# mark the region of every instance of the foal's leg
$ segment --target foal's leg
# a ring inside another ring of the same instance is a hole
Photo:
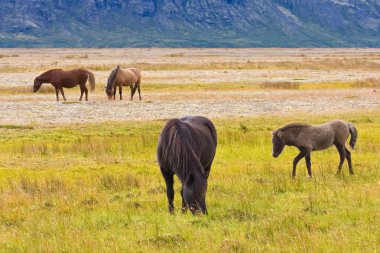
[[[66,96],[65,98],[64,92],[62,87],[59,87],[59,89],[63,97],[64,101],[66,101]]]
[[[346,157],[345,147],[344,146],[340,144],[337,144],[335,145],[339,153],[340,157],[340,161],[337,172],[336,174],[340,174],[341,172],[342,166]]]
[[[59,101],[59,90],[56,86],[55,88],[56,94],[56,101]]]
[[[311,150],[310,152],[309,149],[305,148],[300,148],[300,153],[295,157],[293,161],[293,166],[292,177],[293,179],[296,175],[296,167],[299,161],[307,155],[310,154]]]
[[[182,205],[182,209],[181,207],[182,213],[186,213],[188,209],[188,208],[184,200],[183,195],[183,186],[181,189]]]
[[[173,186],[174,182],[173,178],[174,174],[172,173],[167,172],[161,168],[161,172],[163,176],[166,183],[167,197],[169,205],[169,213],[172,214],[174,213],[174,206],[173,202],[174,198],[174,191]]]
[[[348,162],[349,169],[349,173],[352,175],[354,175],[354,172],[352,166],[351,155],[350,151],[346,148],[345,149],[347,162]]]
[[[312,178],[311,163],[311,154],[309,154],[305,156],[306,164],[308,172],[309,178]]]

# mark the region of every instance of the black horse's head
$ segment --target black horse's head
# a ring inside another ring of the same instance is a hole
[[[43,81],[38,78],[40,77],[37,77],[34,79],[33,92],[37,92],[40,88],[43,83]]]
[[[272,134],[272,139],[273,149],[272,153],[273,157],[277,158],[280,155],[284,148],[285,144],[282,138],[282,135],[280,131],[274,131]]]
[[[192,171],[188,176],[183,186],[183,198],[188,207],[193,214],[200,213],[208,214],[207,213],[207,212],[205,200],[207,188],[207,179],[203,174],[201,175],[195,175]]]

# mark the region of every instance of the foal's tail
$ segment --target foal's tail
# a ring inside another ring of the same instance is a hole
[[[88,73],[89,78],[90,90],[93,91],[95,90],[95,78],[93,73],[89,71],[87,71]]]
[[[351,138],[349,144],[352,149],[354,149],[357,139],[358,135],[356,127],[353,124],[349,123],[348,122],[348,126],[351,136]]]

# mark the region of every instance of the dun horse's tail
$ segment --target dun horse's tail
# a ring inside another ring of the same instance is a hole
[[[90,90],[93,91],[95,90],[95,78],[93,73],[89,71],[87,71],[88,73],[89,78]]]
[[[353,124],[349,123],[348,122],[348,127],[351,134],[351,138],[349,144],[352,149],[354,149],[357,139],[358,135],[356,127]]]

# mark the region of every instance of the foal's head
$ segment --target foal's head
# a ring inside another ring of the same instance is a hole
[[[205,199],[207,188],[207,180],[206,176],[202,175],[195,175],[192,171],[188,176],[185,183],[183,185],[183,198],[188,207],[193,214],[195,214],[201,212],[205,214],[207,213],[206,205],[205,203]]]
[[[33,92],[37,92],[40,88],[43,83],[43,81],[38,78],[40,77],[37,77],[34,79]]]
[[[272,139],[273,149],[272,153],[273,157],[277,158],[280,155],[284,148],[285,144],[282,138],[282,134],[281,132],[277,130],[272,133]]]

